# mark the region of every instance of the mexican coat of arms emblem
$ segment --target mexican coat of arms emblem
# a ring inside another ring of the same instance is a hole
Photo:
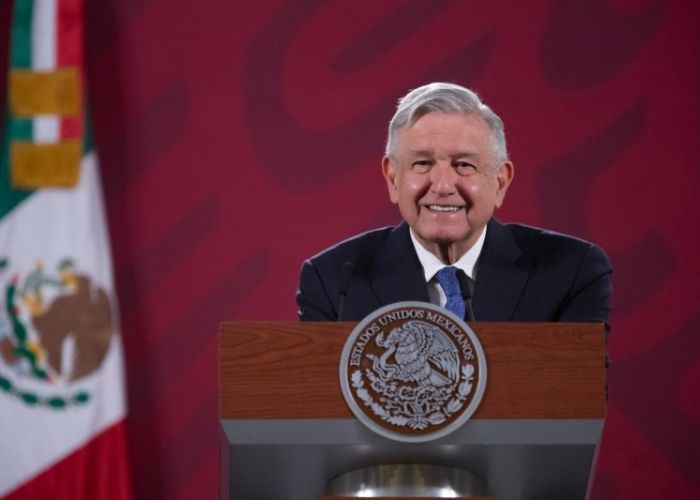
[[[483,394],[487,375],[484,351],[475,333],[465,322],[445,309],[424,302],[401,302],[380,308],[358,324],[348,338],[341,356],[340,369],[340,382],[346,402],[357,418],[368,427],[384,437],[405,442],[424,442],[442,437],[462,426],[476,410]]]

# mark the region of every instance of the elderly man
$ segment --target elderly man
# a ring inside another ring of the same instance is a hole
[[[305,320],[359,320],[381,306],[404,300],[424,301],[442,305],[469,321],[564,321],[609,323],[612,268],[604,252],[589,242],[550,231],[517,224],[502,224],[492,216],[501,205],[514,175],[514,168],[508,157],[502,120],[469,89],[449,83],[433,83],[414,90],[401,99],[390,125],[382,168],[391,201],[398,206],[404,221],[397,226],[373,230],[346,240],[304,262],[297,297],[300,319]]]

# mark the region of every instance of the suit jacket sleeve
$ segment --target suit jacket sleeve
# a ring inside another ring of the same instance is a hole
[[[318,270],[311,260],[307,260],[303,264],[301,269],[299,285],[296,296],[298,308],[298,315],[301,321],[335,321],[337,318],[337,314],[324,283]]]
[[[611,277],[612,271],[612,266],[607,256],[601,248],[592,244],[582,258],[566,301],[562,305],[558,320],[565,322],[604,322],[607,331],[609,331],[609,317],[611,310],[610,302],[612,291]]]

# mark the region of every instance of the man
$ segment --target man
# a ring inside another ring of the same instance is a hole
[[[609,323],[612,265],[599,247],[585,241],[553,232],[517,224],[502,224],[493,217],[494,211],[501,206],[514,175],[514,168],[508,157],[502,120],[473,92],[455,84],[433,83],[414,90],[401,99],[390,125],[382,168],[391,201],[397,204],[404,220],[400,225],[370,231],[340,243],[305,262],[302,267],[297,299],[301,320],[359,320],[381,306],[404,300],[428,301],[445,306],[467,320],[486,321],[564,321]]]

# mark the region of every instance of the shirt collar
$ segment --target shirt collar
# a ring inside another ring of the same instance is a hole
[[[410,234],[412,242],[419,260],[423,268],[426,282],[430,282],[437,272],[441,269],[446,266],[438,257],[424,248],[416,238],[411,227]],[[487,227],[485,226],[480,236],[473,246],[461,257],[452,265],[464,271],[468,277],[475,281],[476,279],[476,263],[482,250],[486,235]]]

